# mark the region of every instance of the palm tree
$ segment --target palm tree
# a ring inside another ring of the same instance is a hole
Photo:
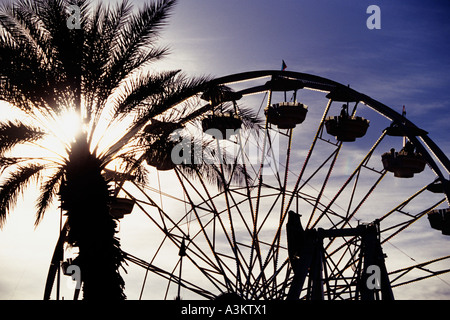
[[[15,4],[2,6],[0,13],[0,98],[21,113],[21,118],[0,123],[0,228],[4,225],[18,198],[29,184],[36,182],[41,191],[37,203],[36,226],[55,199],[59,199],[61,208],[67,216],[68,233],[67,242],[78,249],[78,255],[74,262],[81,268],[84,299],[125,299],[124,282],[119,272],[124,266],[125,257],[116,234],[116,220],[109,212],[115,196],[111,181],[104,177],[109,167],[145,184],[146,180],[146,163],[166,157],[174,143],[171,137],[173,131],[211,111],[213,104],[194,109],[194,104],[175,109],[190,97],[209,88],[207,78],[188,78],[179,71],[150,72],[147,67],[165,56],[169,49],[155,45],[157,38],[175,4],[176,0],[160,0],[149,3],[137,10],[126,0],[112,7],[105,7],[101,3],[95,6],[87,0],[19,0]],[[220,183],[225,180],[218,168],[204,165],[181,164],[182,169],[192,173],[201,170]],[[64,116],[71,113],[77,115],[77,134],[72,137],[64,137],[64,131],[58,129]],[[79,10],[79,28],[69,28],[67,22],[74,4]],[[19,148],[22,144],[50,152],[45,156]],[[243,115],[248,125],[255,125],[254,115]],[[235,164],[226,166],[230,170],[240,170]],[[202,143],[202,150],[208,150],[208,143]],[[117,135],[117,127],[125,128]]]

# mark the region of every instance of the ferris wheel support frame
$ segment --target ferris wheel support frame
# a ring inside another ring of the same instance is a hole
[[[301,226],[300,215],[290,210],[287,229],[288,237],[289,258],[294,274],[288,291],[287,300],[298,300],[302,292],[305,280],[309,273],[309,281],[307,293],[305,297],[308,300],[323,300],[325,295],[330,293],[325,290],[324,284],[330,292],[328,284],[329,280],[325,262],[325,250],[323,244],[325,238],[333,239],[339,237],[359,237],[361,242],[361,250],[358,257],[353,258],[358,261],[353,281],[348,284],[344,291],[352,291],[350,287],[355,286],[354,299],[369,300],[394,300],[394,297],[388,275],[380,240],[379,220],[369,224],[361,224],[354,228],[332,229],[310,229],[304,230]]]

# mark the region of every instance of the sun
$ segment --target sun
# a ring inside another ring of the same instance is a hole
[[[64,141],[69,144],[74,141],[77,136],[83,131],[83,122],[79,113],[74,110],[68,110],[58,117],[56,120],[58,132],[56,132],[60,138]]]
[[[68,109],[57,116],[51,118],[46,117],[37,123],[43,126],[47,134],[41,141],[34,146],[33,155],[51,159],[55,157],[60,159],[66,157],[68,149],[73,142],[75,142],[77,136],[81,134],[85,128],[84,123],[79,113],[72,109]]]

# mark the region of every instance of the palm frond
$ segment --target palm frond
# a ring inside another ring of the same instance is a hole
[[[0,156],[15,147],[16,145],[21,144],[28,142],[36,141],[44,137],[45,133],[37,128],[30,126],[26,125],[21,122],[14,122],[8,121],[6,122],[0,122]]]
[[[176,164],[176,168],[191,178],[196,179],[201,179],[215,186],[222,191],[232,183],[240,185],[251,182],[251,178],[244,165],[240,163],[239,155],[229,154],[226,149],[216,145],[213,140],[206,140],[199,137],[186,136],[184,137],[177,137],[175,141],[163,137],[152,144],[148,145],[147,155],[152,155],[155,159],[154,163],[158,163],[163,160],[168,161],[167,157]],[[155,149],[155,144],[159,145]]]
[[[122,86],[121,91],[115,101],[116,106],[115,111],[115,116],[125,115],[137,110],[142,109],[152,104],[151,100],[165,93],[165,91],[169,85],[173,82],[173,78],[181,71],[177,70],[178,71],[165,72],[158,74],[148,73],[144,75],[142,74],[129,80]]]
[[[163,26],[165,26],[172,9],[176,2],[175,0],[159,0],[151,3],[147,3],[137,12],[130,17],[125,25],[120,30],[119,36],[116,40],[113,50],[113,57],[116,58],[112,61],[111,70],[122,70],[121,74],[127,74],[135,68],[135,58],[138,57],[143,49],[153,46],[156,39]]]
[[[202,91],[204,86],[207,82],[207,78],[193,78],[189,79],[180,73],[176,73],[176,76],[171,78],[167,83],[162,93],[154,95],[144,101],[148,104],[145,109],[140,112],[133,123],[124,135],[106,151],[101,155],[105,159],[112,157],[119,152],[122,147],[138,136],[139,131],[141,131],[147,123],[157,116],[179,104],[185,100]]]
[[[128,153],[124,153],[116,157],[116,160],[120,160],[123,164],[123,166],[120,171],[123,174],[118,174],[116,181],[121,182],[128,181],[132,181],[137,183],[144,184],[148,183],[147,175],[148,177],[148,171],[145,166],[143,162],[144,159],[141,157],[137,157],[133,154]]]
[[[42,1],[20,1],[12,6],[7,6],[0,11],[0,24],[1,28],[0,55],[2,59],[2,67],[0,75],[6,78],[9,87],[0,91],[0,98],[25,111],[33,112],[34,107],[47,113],[61,105],[60,101],[55,94],[57,89],[67,89],[60,84],[63,74],[56,64],[53,55],[54,51],[50,45],[50,34],[44,26],[40,16],[42,9]]]
[[[110,48],[108,63],[105,67],[105,72],[102,80],[105,87],[109,90],[108,95],[114,89],[118,87],[121,82],[135,70],[141,67],[148,62],[163,56],[168,51],[165,49],[155,49],[155,41],[161,29],[165,24],[172,8],[176,2],[175,0],[160,0],[146,5],[137,12],[131,15],[128,15],[126,21],[122,24],[121,28],[112,28],[114,36],[110,43],[114,46]],[[123,10],[124,13],[130,10]]]
[[[197,181],[201,179],[209,184],[216,186],[219,191],[224,191],[233,183],[240,186],[250,185],[252,180],[246,169],[246,167],[241,164],[224,164],[220,165],[214,164],[199,164],[201,165],[183,164],[179,165],[176,169],[182,171],[186,177]]]
[[[19,194],[23,193],[24,189],[33,178],[38,178],[41,171],[46,168],[44,165],[34,164],[29,165],[20,167],[9,175],[0,186],[0,228],[4,225],[7,215],[17,203],[17,199]]]
[[[106,73],[107,67],[109,63],[111,53],[114,47],[119,31],[125,24],[130,14],[132,7],[129,2],[126,0],[117,4],[115,9],[107,8],[100,2],[94,10],[90,18],[86,22],[84,26],[86,30],[85,35],[83,67],[83,84],[84,104],[86,108],[87,121],[91,121],[92,117],[101,110],[108,97],[112,90],[109,80],[105,81],[108,77]]]
[[[44,1],[46,9],[42,10],[41,19],[51,35],[49,40],[49,44],[55,52],[54,57],[56,66],[60,66],[63,76],[61,85],[65,88],[66,92],[70,93],[68,104],[74,106],[77,111],[81,108],[82,67],[83,55],[79,53],[83,48],[85,28],[75,29],[71,29],[67,27],[68,14],[66,11],[67,5],[66,1],[51,0]],[[79,18],[83,19],[83,12]]]
[[[38,34],[42,32],[37,25],[32,25],[31,22],[38,22],[33,18],[35,17],[34,13],[38,11],[40,1],[22,0],[13,3],[6,3],[1,7],[0,14],[0,23],[3,36],[9,35],[12,41],[28,42],[34,40],[30,37],[31,29]]]
[[[0,175],[2,174],[10,168],[17,165],[27,163],[35,162],[40,159],[38,159],[34,157],[10,157],[0,156]]]
[[[128,19],[132,11],[133,7],[129,0],[125,0],[120,3],[117,3],[115,9],[107,9],[103,18],[103,23],[101,29],[103,33],[103,40],[107,41],[108,46],[112,49],[116,47],[117,37],[120,37],[120,30],[125,26]],[[99,8],[101,5],[99,3]]]
[[[179,72],[167,82],[163,92],[160,94],[148,97],[148,106],[142,111],[138,117],[138,121],[148,121],[155,117],[160,115],[169,110],[172,109],[186,100],[194,96],[203,91],[209,80],[208,77],[198,77],[188,78],[183,73]]]
[[[47,75],[40,64],[36,52],[25,43],[13,44],[2,41],[0,48],[0,55],[2,58],[2,68],[0,72],[1,77],[5,80],[5,84],[0,89],[0,99],[8,102],[12,105],[26,112],[31,113],[34,107],[45,110],[52,95],[46,88],[48,88]]]
[[[35,226],[37,226],[41,221],[43,217],[45,212],[50,206],[54,198],[57,194],[61,181],[64,175],[64,169],[60,167],[55,174],[49,179],[41,185],[40,191],[40,195],[37,202],[36,206],[38,210],[36,214]]]
[[[204,90],[202,95],[195,100],[189,100],[193,102],[191,103],[183,105],[182,108],[173,109],[173,112],[166,117],[166,121],[177,121],[179,125],[185,125],[188,123],[195,123],[202,119],[209,114],[214,114],[218,113],[227,114],[232,114],[238,116],[242,121],[243,128],[249,130],[254,130],[257,135],[264,122],[255,111],[250,108],[240,105],[237,102],[241,97],[236,94],[232,89],[225,86],[215,87],[211,87],[211,81],[205,79],[204,83],[200,89]],[[199,107],[201,97],[202,100],[209,100],[208,104]],[[169,118],[179,119],[175,120]]]
[[[203,150],[203,156],[204,162],[199,170],[214,170],[210,176],[210,179],[215,182],[218,188],[222,191],[229,187],[232,183],[240,186],[245,185],[250,185],[252,178],[242,162],[240,151],[236,152],[228,152],[227,149],[216,143],[209,143]],[[209,169],[204,167],[210,167]]]
[[[264,123],[264,120],[258,116],[254,109],[248,107],[242,106],[237,106],[236,109],[237,109],[237,113],[241,119],[244,129],[251,130],[255,130],[253,131],[258,132],[261,127]],[[229,104],[224,107],[224,111],[232,113],[236,112],[234,111],[235,107]]]

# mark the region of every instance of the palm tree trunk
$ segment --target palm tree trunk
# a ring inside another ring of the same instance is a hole
[[[114,300],[120,300],[125,299],[124,288],[124,282],[119,272],[121,266],[124,260],[119,241],[115,236],[116,222],[109,213],[109,205],[111,201],[111,194],[108,184],[101,174],[101,162],[89,151],[86,137],[82,137],[73,144],[69,154],[69,159],[66,165],[66,175],[60,191],[62,209],[67,213],[69,227],[68,242],[73,246],[79,248],[78,256],[73,262],[80,267],[83,286],[83,297],[87,300],[101,299]]]

